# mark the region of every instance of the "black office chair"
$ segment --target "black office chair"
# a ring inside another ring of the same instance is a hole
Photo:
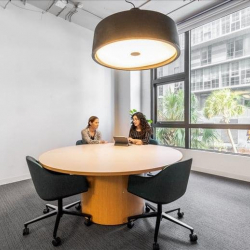
[[[154,139],[150,138],[149,140],[149,144],[155,145],[159,145],[158,141]]]
[[[177,214],[179,219],[183,217],[184,213],[180,213],[180,208],[165,212],[162,212],[162,204],[167,204],[172,202],[183,196],[186,190],[191,169],[192,159],[181,162],[176,163],[167,167],[160,172],[156,175],[152,177],[145,177],[134,175],[129,176],[128,188],[127,190],[131,193],[144,199],[157,204],[157,208],[146,202],[145,204],[146,208],[146,213],[129,217],[128,218],[128,222],[127,224],[128,228],[132,228],[134,225],[133,221],[140,218],[157,217],[156,222],[154,238],[153,250],[157,250],[160,249],[157,240],[160,223],[161,219],[163,218],[175,223],[190,230],[191,231],[190,238],[191,242],[196,242],[198,238],[196,234],[194,233],[194,229],[186,224],[166,214],[178,210]],[[150,212],[151,209],[154,212]]]
[[[77,140],[76,143],[76,145],[81,145],[88,144],[86,142],[81,140]]]
[[[57,235],[57,230],[59,225],[60,219],[64,214],[76,215],[85,217],[85,225],[91,225],[91,215],[68,210],[73,206],[80,203],[80,200],[65,206],[63,206],[63,198],[67,197],[88,191],[88,183],[85,176],[79,176],[63,174],[54,172],[44,169],[40,163],[33,158],[27,155],[26,159],[33,182],[36,190],[41,199],[48,201],[58,200],[58,207],[50,204],[46,204],[46,207],[43,212],[45,214],[25,223],[24,224],[23,235],[29,235],[29,230],[28,225],[52,216],[57,214],[53,235],[53,239],[52,244],[56,246],[60,245],[61,239]],[[49,210],[52,209],[52,211]]]

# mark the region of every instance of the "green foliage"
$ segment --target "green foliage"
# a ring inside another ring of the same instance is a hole
[[[131,109],[130,112],[131,117],[134,113],[139,112],[135,109]],[[148,120],[144,114],[144,116],[145,118],[148,123],[151,124],[153,121],[149,119]]]
[[[179,90],[176,92],[168,91],[163,98],[163,112],[158,111],[158,117],[163,121],[184,121],[184,90]],[[213,148],[215,144],[221,144],[217,131],[208,129],[191,129],[191,147],[193,148],[206,149]],[[156,137],[161,144],[166,144],[172,146],[185,147],[185,129],[179,128],[157,128],[156,133]],[[191,122],[196,124],[201,115],[198,113],[198,101],[195,95],[191,93],[190,103],[191,101]]]
[[[174,92],[170,91],[165,94],[163,98],[163,102],[164,110],[162,113],[159,109],[158,113],[158,117],[160,120],[167,121],[183,121],[184,119],[184,91],[182,90],[178,90],[180,91]],[[192,123],[196,123],[199,117],[199,115],[197,111],[198,103],[197,99],[194,94],[191,94],[191,121]]]
[[[222,122],[229,123],[232,116],[236,116],[241,115],[244,111],[244,106],[239,104],[239,100],[240,96],[237,92],[233,92],[232,93],[230,89],[225,89],[221,90],[212,92],[205,102],[204,115],[206,118],[210,119],[215,116],[222,115]]]
[[[174,128],[157,128],[156,133],[156,137],[160,144],[165,144],[171,146],[175,146],[184,147],[185,145],[185,131],[184,129]]]
[[[233,92],[229,89],[224,89],[212,92],[205,102],[204,115],[206,118],[211,119],[212,117],[222,115],[222,122],[227,123],[227,125],[230,121],[230,118],[234,116],[238,116],[242,114],[243,113],[245,108],[244,106],[239,104],[240,94],[236,92]],[[228,129],[228,135],[233,148],[234,153],[237,153],[237,151],[230,129]]]

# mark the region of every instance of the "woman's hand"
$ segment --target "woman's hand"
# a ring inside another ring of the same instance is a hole
[[[133,139],[130,137],[128,138],[129,142],[130,142],[137,145],[143,145],[143,144],[142,140],[137,139]]]
[[[143,145],[143,144],[142,140],[136,140],[135,144],[138,145]]]
[[[128,139],[129,142],[134,143],[135,140],[130,137]]]
[[[102,140],[100,140],[100,144],[104,144],[108,143],[108,141]]]

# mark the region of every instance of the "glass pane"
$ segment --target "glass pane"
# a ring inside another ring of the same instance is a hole
[[[192,123],[232,123],[243,124],[250,123],[250,106],[249,108],[250,95],[250,7],[248,7],[212,22],[206,24],[191,31],[191,119]]]
[[[159,143],[164,145],[180,147],[184,147],[185,145],[185,130],[182,128],[156,128],[156,138]]]
[[[180,50],[180,55],[178,59],[172,63],[165,66],[161,67],[157,69],[157,78],[161,78],[162,77],[179,73],[184,72],[184,54],[185,44],[184,33],[180,35],[179,34]]]
[[[245,154],[250,154],[250,130],[223,129],[191,129],[191,148],[217,151],[234,153]]]
[[[184,121],[184,83],[183,81],[181,82],[177,82],[169,84],[162,85],[157,87],[157,121]]]

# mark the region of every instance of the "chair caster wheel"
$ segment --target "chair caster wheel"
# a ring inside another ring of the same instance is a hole
[[[150,208],[146,206],[145,208],[145,212],[148,213],[150,212]]]
[[[196,242],[198,240],[198,236],[194,233],[193,233],[189,235],[191,243],[192,242]]]
[[[81,210],[81,204],[79,202],[79,204],[75,206],[75,209],[79,211]]]
[[[58,237],[56,237],[56,238],[52,240],[53,247],[54,246],[59,246],[61,243],[61,239]]]
[[[48,207],[47,207],[43,210],[43,214],[46,214],[50,212],[48,211],[50,211]]]
[[[90,226],[92,223],[91,219],[89,218],[85,218],[84,224],[87,226]]]
[[[177,214],[179,219],[183,218],[184,214],[184,212],[178,212]]]
[[[133,221],[129,221],[127,224],[127,226],[129,229],[133,228],[134,224],[134,222]]]
[[[29,233],[29,228],[27,227],[26,226],[23,230],[23,235],[28,235]]]
[[[158,243],[154,243],[153,246],[153,250],[159,250],[160,248]]]

